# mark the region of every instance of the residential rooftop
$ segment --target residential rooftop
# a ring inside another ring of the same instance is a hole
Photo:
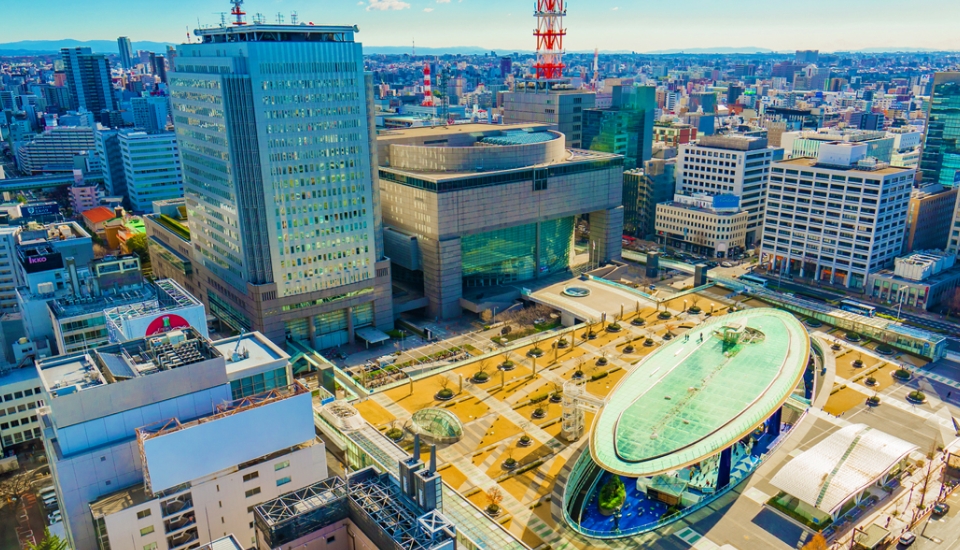
[[[827,165],[819,164],[817,158],[809,157],[798,157],[790,159],[775,161],[773,166],[778,167],[813,168],[841,171],[857,172],[863,174],[869,174],[882,176],[899,174],[914,171],[914,168],[909,168],[886,165],[877,169],[866,169],[854,164],[850,166]]]

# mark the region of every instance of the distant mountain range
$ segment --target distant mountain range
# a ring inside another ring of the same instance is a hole
[[[24,55],[57,53],[61,48],[90,47],[95,53],[118,54],[118,46],[116,40],[100,40],[82,41],[71,39],[61,40],[34,40],[0,43],[0,55]],[[742,47],[720,47],[673,49],[639,52],[647,55],[704,54],[758,54],[789,53],[793,52],[778,52],[772,49],[749,46]],[[417,47],[417,55],[435,55],[452,54],[471,55],[482,54],[494,51],[500,55],[506,55],[516,52],[526,54],[534,53],[529,50],[507,50],[487,49],[476,46],[462,46],[458,47]],[[364,53],[370,55],[397,55],[411,53],[411,46],[364,46]],[[939,51],[934,49],[920,48],[875,47],[848,51],[848,53],[926,52]],[[134,51],[143,50],[164,53],[171,43],[141,41],[132,43]],[[600,52],[607,54],[623,54],[631,52],[625,50]],[[577,54],[592,54],[592,51],[570,51]]]

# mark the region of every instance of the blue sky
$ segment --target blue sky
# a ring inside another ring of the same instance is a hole
[[[960,49],[960,3],[956,0],[924,0],[917,2],[886,0],[809,0],[802,2],[775,0],[740,0],[734,3],[717,0],[568,0],[566,49],[576,51],[593,49],[647,51],[682,48],[754,46],[778,50],[813,49],[828,51],[877,47],[902,47]],[[301,21],[330,24],[356,24],[362,29],[358,38],[366,45],[399,46],[413,42],[428,47],[475,46],[502,51],[533,48],[533,0],[246,0],[245,9],[249,14],[260,12],[273,22],[279,10],[288,21],[290,12],[298,11]],[[134,40],[183,42],[187,26],[195,29],[198,17],[205,25],[219,22],[218,12],[230,10],[228,0],[39,0],[4,0],[0,9],[0,42],[68,38],[83,40],[110,39],[126,34]]]

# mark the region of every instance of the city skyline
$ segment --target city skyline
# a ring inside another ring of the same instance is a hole
[[[677,13],[669,4],[635,5],[618,0],[599,0],[591,3],[567,2],[567,51],[593,50],[650,52],[690,49],[744,49],[846,51],[883,48],[948,50],[957,48],[950,23],[960,17],[960,5],[943,0],[931,1],[922,11],[902,12],[891,2],[847,2],[838,5],[816,0],[808,11],[799,12],[789,5],[775,5],[754,0],[744,2],[733,12],[706,0],[689,1],[678,25]],[[249,19],[261,12],[268,22],[276,22],[278,13],[289,23],[291,13],[297,11],[301,22],[358,25],[361,31],[358,37],[366,47],[395,47],[416,44],[430,48],[454,48],[473,47],[489,50],[533,50],[532,19],[529,1],[491,0],[480,5],[476,0],[344,0],[320,10],[307,0],[278,0],[270,2],[248,1],[244,6]],[[132,40],[180,43],[200,25],[219,25],[220,13],[228,12],[229,4],[223,0],[175,1],[164,4],[165,10],[147,12],[146,4],[135,5],[120,12],[104,0],[89,1],[82,12],[66,18],[47,18],[41,27],[30,23],[37,13],[58,13],[61,1],[41,0],[16,3],[6,8],[7,41],[72,39],[81,40],[106,40],[129,35]]]

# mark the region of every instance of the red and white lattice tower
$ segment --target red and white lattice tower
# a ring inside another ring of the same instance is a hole
[[[245,25],[246,23],[243,17],[247,14],[242,10],[241,5],[243,4],[243,0],[232,0],[230,2],[233,6],[230,13],[236,18],[234,22],[235,25]]]
[[[534,66],[537,79],[553,80],[562,78],[563,70],[566,66],[562,63],[563,41],[566,31],[561,24],[566,13],[563,0],[536,0],[536,10],[534,15],[537,19],[537,27],[534,32],[537,39],[537,60]]]
[[[432,107],[434,104],[431,86],[431,76],[429,63],[424,62],[423,76],[424,94],[424,99],[420,106]]]

